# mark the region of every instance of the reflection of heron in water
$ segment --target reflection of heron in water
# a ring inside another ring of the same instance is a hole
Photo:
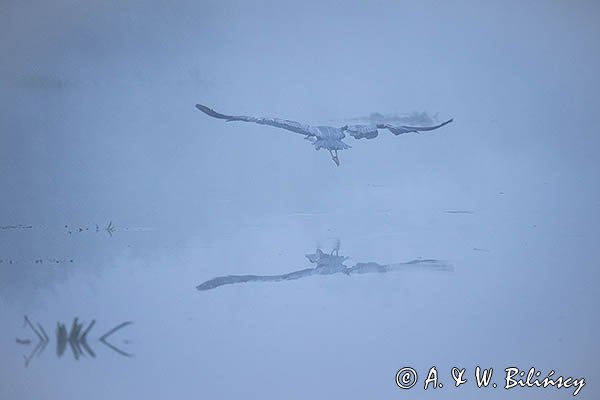
[[[350,276],[352,274],[377,273],[383,273],[414,269],[423,269],[435,271],[451,271],[452,267],[443,261],[432,259],[418,259],[403,263],[385,264],[379,264],[374,262],[364,263],[358,263],[351,267],[347,267],[343,262],[349,258],[340,255],[337,246],[329,255],[318,248],[314,254],[306,254],[306,258],[312,263],[317,265],[313,268],[308,268],[280,275],[233,275],[218,277],[207,281],[197,286],[197,290],[207,290],[216,288],[224,285],[257,281],[264,282],[274,282],[299,279],[313,275],[330,275],[340,273]]]
[[[346,133],[357,139],[365,138],[372,139],[378,136],[378,129],[387,129],[395,135],[414,132],[418,133],[435,130],[453,121],[453,118],[436,126],[418,126],[397,125],[386,123],[381,123],[362,125],[346,125],[342,127],[320,126],[311,126],[293,121],[275,118],[270,118],[246,116],[234,116],[221,114],[203,105],[197,104],[196,106],[200,111],[214,118],[226,120],[228,122],[234,121],[253,122],[258,124],[267,125],[288,130],[305,136],[305,138],[311,141],[316,150],[323,148],[328,150],[333,161],[339,166],[340,162],[337,154],[338,150],[344,150],[352,147],[342,141],[346,137]]]

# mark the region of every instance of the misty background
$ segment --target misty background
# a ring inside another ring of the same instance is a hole
[[[0,309],[0,399],[74,398],[349,398],[499,398],[554,399],[571,397],[572,389],[476,389],[473,380],[459,388],[452,387],[450,368],[492,367],[501,386],[503,369],[513,366],[587,379],[578,398],[598,397],[598,245],[600,214],[597,112],[600,101],[600,6],[594,1],[313,2],[173,1],[4,1],[0,3]],[[343,126],[351,117],[426,112],[455,122],[429,134],[395,136],[383,130],[375,140],[347,141],[354,148],[340,152],[341,167],[296,134],[270,127],[211,119],[194,108],[198,102],[224,113],[276,117],[317,125]],[[411,270],[386,274],[314,276],[289,282],[239,284],[199,292],[195,286],[214,277],[235,274],[279,275],[312,266],[304,254],[332,250],[338,241],[349,266],[359,262],[399,263],[421,258],[451,263],[452,271]],[[15,338],[37,338],[22,321],[24,315],[44,326],[53,341],[57,321],[68,326],[74,317],[98,323],[90,335],[98,354],[75,361],[69,353],[57,359],[54,341],[25,368],[23,358],[34,347],[16,344]],[[135,356],[126,358],[98,344],[96,338],[123,321],[134,321],[112,339]],[[421,379],[415,388],[402,392],[393,379],[403,366],[416,367]],[[433,364],[439,369],[444,389],[422,391],[422,379]]]

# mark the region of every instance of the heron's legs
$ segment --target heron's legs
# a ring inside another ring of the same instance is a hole
[[[339,249],[341,244],[339,238],[337,238],[335,247],[332,249],[331,253],[332,257],[335,253],[336,256],[339,256]]]
[[[338,166],[340,165],[340,162],[338,157],[337,150],[329,150],[331,157],[335,164]]]

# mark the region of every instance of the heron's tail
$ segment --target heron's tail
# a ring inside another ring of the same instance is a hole
[[[352,147],[339,139],[316,139],[313,143],[314,146],[318,151],[320,148],[324,148],[328,150],[344,150],[349,149]]]

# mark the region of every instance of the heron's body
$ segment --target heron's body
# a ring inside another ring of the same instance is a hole
[[[345,132],[356,139],[372,139],[378,137],[378,129],[387,129],[395,135],[412,132],[419,133],[423,131],[429,131],[437,129],[453,121],[453,118],[439,125],[427,127],[417,127],[400,125],[384,124],[356,125],[347,125],[342,127],[320,126],[313,126],[283,119],[246,116],[233,116],[221,114],[203,105],[197,104],[196,106],[200,111],[214,118],[226,120],[228,122],[236,121],[251,122],[263,125],[267,125],[288,130],[305,136],[305,138],[311,141],[316,150],[323,148],[329,151],[333,161],[339,166],[340,164],[337,151],[352,148],[342,140],[347,137]]]

